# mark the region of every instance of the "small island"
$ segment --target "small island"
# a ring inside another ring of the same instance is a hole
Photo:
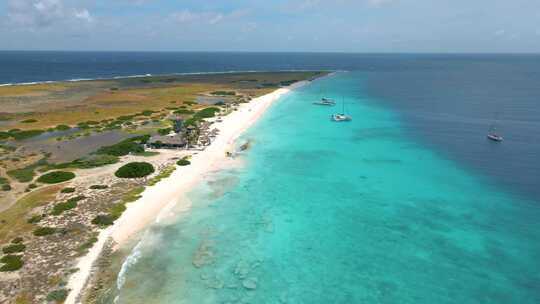
[[[149,187],[155,186],[178,170],[193,170],[191,157],[213,148],[212,155],[225,155],[230,151],[220,150],[229,142],[220,136],[224,131],[229,137],[242,128],[223,127],[230,115],[244,111],[243,116],[259,114],[269,105],[246,109],[244,105],[259,102],[258,98],[303,81],[309,81],[327,74],[326,72],[273,72],[269,73],[242,73],[140,77],[120,79],[5,86],[0,87],[0,242],[2,253],[0,259],[1,285],[0,302],[35,303],[47,301],[61,303],[68,297],[72,287],[68,283],[72,275],[80,271],[76,263],[98,242],[100,233],[117,222],[132,203],[138,201]],[[212,148],[214,141],[219,141],[221,146]]]

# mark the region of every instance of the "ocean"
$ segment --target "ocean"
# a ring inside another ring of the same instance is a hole
[[[1,52],[0,63],[0,83],[8,83],[153,74],[266,70],[308,70],[327,69],[344,71],[316,81],[282,98],[241,138],[254,143],[243,157],[244,166],[213,174],[189,194],[193,208],[173,220],[151,226],[127,258],[109,301],[119,303],[534,303],[540,302],[540,224],[540,86],[540,55],[376,55],[348,54],[130,53],[23,53]],[[495,121],[506,141],[500,143],[489,142],[485,137],[488,127]],[[354,120],[346,123],[330,122],[330,114],[341,109],[341,101]],[[323,96],[333,97],[339,102],[336,108],[313,106],[312,102]]]

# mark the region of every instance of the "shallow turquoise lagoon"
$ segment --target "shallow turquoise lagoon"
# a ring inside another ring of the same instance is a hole
[[[190,194],[194,204],[192,210],[171,223],[152,226],[126,262],[118,283],[117,303],[485,303],[540,303],[540,215],[538,203],[516,198],[499,186],[415,142],[400,126],[399,115],[365,94],[361,73],[339,73],[296,91],[276,103],[258,123],[243,136],[244,140],[253,140],[254,144],[245,156],[245,166],[216,174]],[[311,105],[323,94],[345,101],[347,112],[354,117],[350,123],[332,123],[328,116],[342,107],[328,108]]]

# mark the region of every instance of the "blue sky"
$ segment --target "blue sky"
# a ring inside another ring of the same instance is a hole
[[[307,51],[378,52],[540,52],[540,0],[300,0],[296,1],[276,0],[233,0],[227,1],[151,0],[0,0],[0,50],[140,50],[153,51]]]

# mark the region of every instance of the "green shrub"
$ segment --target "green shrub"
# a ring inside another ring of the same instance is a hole
[[[0,140],[5,140],[11,137],[11,134],[8,132],[0,132]]]
[[[49,173],[48,173],[41,176],[36,180],[39,182],[48,184],[52,184],[64,182],[72,179],[75,178],[75,174],[71,172],[61,171],[54,171]]]
[[[26,139],[40,135],[45,131],[42,130],[16,130],[18,131],[10,132],[10,136],[14,138],[16,140],[22,140]]]
[[[51,302],[53,301],[59,303],[63,303],[67,297],[68,293],[69,292],[65,289],[59,289],[57,290],[56,290],[49,292],[46,298],[46,300]]]
[[[120,116],[116,118],[117,121],[121,121],[122,122],[131,120],[136,116],[134,115],[126,115],[124,116]]]
[[[88,157],[76,162],[76,167],[78,168],[85,169],[99,167],[111,164],[117,163],[119,160],[117,156],[111,155],[95,155]]]
[[[288,80],[284,81],[281,81],[280,84],[282,86],[289,86],[299,81],[297,80]]]
[[[102,147],[96,151],[96,154],[104,154],[116,156],[122,156],[127,155],[131,153],[139,153],[144,152],[144,148],[138,142],[127,139],[116,144],[110,146],[106,146]]]
[[[162,128],[164,129],[159,129],[157,130],[158,134],[162,135],[163,136],[168,134],[174,129],[170,128]]]
[[[190,161],[184,158],[185,159],[181,159],[177,161],[177,165],[182,166],[186,166],[191,164]]]
[[[125,165],[121,167],[115,172],[115,176],[122,178],[139,178],[147,176],[154,172],[154,167],[150,163],[144,162],[133,162]]]
[[[75,201],[67,201],[65,202],[59,203],[54,206],[52,211],[51,212],[52,215],[59,215],[63,213],[65,211],[73,209],[77,207],[77,202]]]
[[[235,96],[236,94],[236,92],[234,91],[215,91],[211,93],[212,95],[223,96]]]
[[[85,169],[94,168],[116,163],[119,161],[119,158],[112,155],[105,154],[101,155],[93,155],[80,159],[75,160],[67,163],[51,164],[48,165],[47,169],[57,169],[76,168]]]
[[[151,186],[155,185],[163,179],[169,177],[176,169],[176,167],[174,166],[169,166],[164,169],[160,171],[160,173],[147,182],[149,186]]]
[[[7,174],[11,177],[22,183],[24,183],[32,181],[34,177],[34,172],[35,166],[29,166],[24,168],[7,171]]]
[[[88,188],[95,190],[99,190],[106,189],[108,188],[108,185],[92,185]]]
[[[0,177],[0,185],[9,184],[9,180],[8,179],[4,177]]]
[[[15,270],[21,269],[23,265],[22,256],[18,255],[5,255],[0,259],[0,263],[3,263],[4,265],[0,267],[0,272],[17,271]]]
[[[45,236],[53,234],[57,232],[57,229],[52,227],[39,227],[33,231],[33,234],[36,236]]]
[[[114,220],[119,218],[127,208],[124,203],[117,203],[112,206],[109,211],[109,216]]]
[[[62,125],[57,125],[55,128],[56,130],[61,131],[65,131],[71,129],[71,127],[70,126],[61,124]]]
[[[97,233],[93,233],[92,235],[87,241],[80,245],[77,251],[82,254],[86,253],[98,240]]]
[[[86,197],[82,195],[78,195],[80,196],[73,197],[68,199],[67,202],[78,202],[82,200],[86,199]]]
[[[13,244],[6,246],[2,248],[2,252],[5,254],[8,254],[22,252],[26,249],[26,246],[24,244],[18,243],[20,244]]]
[[[32,224],[38,223],[38,222],[42,220],[43,216],[41,215],[35,215],[31,217],[27,220],[27,223]]]
[[[209,118],[214,117],[216,113],[220,111],[220,109],[215,107],[210,107],[202,110],[201,110],[194,115],[194,118],[198,119]]]
[[[65,188],[64,188],[59,192],[64,193],[72,193],[76,191],[76,189],[75,188],[67,187]]]
[[[178,109],[172,112],[175,114],[177,114],[184,115],[193,114],[194,112],[190,110],[184,109]]]
[[[18,148],[16,147],[4,144],[0,144],[0,148],[5,150],[8,151],[14,151]],[[2,139],[1,137],[0,135],[0,139]],[[1,131],[0,134],[2,133]]]
[[[34,123],[38,121],[35,119],[25,119],[27,120],[22,120],[21,123]]]
[[[146,151],[141,153],[137,153],[134,155],[138,156],[149,157],[155,156],[160,154],[159,152],[153,151]],[[156,143],[158,142],[157,140]]]
[[[18,244],[23,242],[23,238],[21,237],[17,237],[13,239],[12,239],[11,243],[14,244]]]
[[[154,112],[155,114],[155,111],[149,110],[145,110],[141,112],[140,115],[145,116],[151,116]]]
[[[9,191],[13,188],[8,184],[4,184],[4,186],[3,184],[1,188],[2,190],[3,191]]]
[[[98,215],[92,220],[92,224],[100,226],[108,226],[113,224],[114,223],[114,219],[112,216],[108,215]]]

